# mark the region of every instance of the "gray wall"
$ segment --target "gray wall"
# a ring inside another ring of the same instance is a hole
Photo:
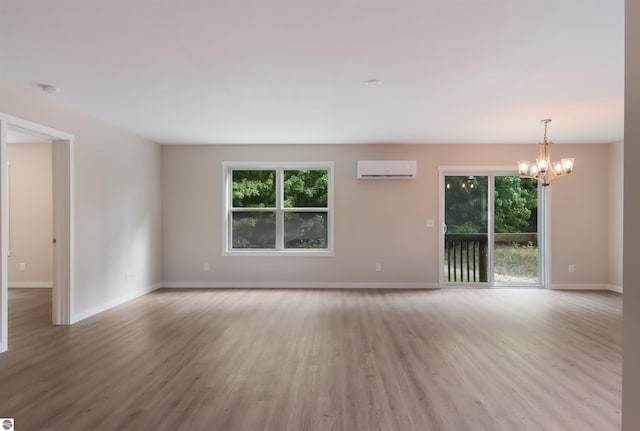
[[[515,160],[536,157],[536,145],[248,145],[235,146],[214,145],[170,145],[162,147],[162,167],[163,279],[166,286],[234,286],[296,283],[333,286],[352,283],[380,283],[434,287],[438,282],[438,219],[439,215],[438,166],[515,166]],[[335,161],[335,257],[252,257],[222,256],[221,161],[258,161]],[[621,249],[621,244],[610,244],[611,230],[620,229],[621,219],[613,224],[610,208],[610,185],[621,181],[610,177],[620,176],[622,159],[616,157],[611,145],[555,145],[554,154],[558,157],[572,155],[576,157],[576,171],[572,177],[558,180],[551,187],[552,285],[561,288],[604,288],[621,289],[620,280],[610,274],[609,255],[612,249]],[[357,159],[414,159],[418,161],[418,178],[414,180],[356,180],[356,163]],[[426,228],[426,219],[436,220],[436,227]],[[382,263],[383,272],[375,272],[375,263]],[[576,272],[568,273],[568,264],[575,264]],[[211,271],[203,271],[204,262],[211,264]]]
[[[623,286],[623,231],[624,189],[624,142],[619,142],[610,145],[609,164],[609,202],[608,206],[609,210],[609,275],[610,283],[614,286]]]
[[[624,349],[623,358],[623,402],[622,427],[623,431],[636,431],[640,429],[640,368],[640,337],[637,333],[640,329],[640,288],[638,284],[638,262],[640,258],[640,204],[638,188],[638,166],[640,166],[640,4],[636,1],[626,0],[625,89],[625,135],[624,158],[625,167],[624,184],[624,279],[626,290],[624,295],[623,326]]]

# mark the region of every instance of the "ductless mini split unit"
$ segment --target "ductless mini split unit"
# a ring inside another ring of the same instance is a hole
[[[417,164],[415,160],[358,160],[357,165],[357,179],[416,179]]]

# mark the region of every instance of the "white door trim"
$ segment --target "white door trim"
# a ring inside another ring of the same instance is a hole
[[[6,351],[8,347],[8,182],[7,155],[7,131],[9,126],[52,141],[53,153],[52,163],[53,181],[53,235],[56,240],[54,248],[54,268],[52,314],[53,325],[67,325],[71,323],[71,313],[73,308],[74,272],[74,197],[73,188],[74,180],[73,155],[74,135],[0,112],[0,286],[0,352]]]

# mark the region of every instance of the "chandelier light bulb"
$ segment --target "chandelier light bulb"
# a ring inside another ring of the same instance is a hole
[[[574,160],[576,159],[572,158],[563,158],[561,161],[562,165],[562,169],[565,174],[571,174],[573,170]]]

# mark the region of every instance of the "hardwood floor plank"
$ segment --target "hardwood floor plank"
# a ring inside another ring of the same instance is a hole
[[[539,290],[260,290],[160,290],[68,327],[51,327],[51,289],[10,290],[10,351],[0,355],[0,416],[16,417],[16,430],[276,430],[280,431],[449,430],[595,430],[620,430],[622,295],[604,292],[566,292]]]

